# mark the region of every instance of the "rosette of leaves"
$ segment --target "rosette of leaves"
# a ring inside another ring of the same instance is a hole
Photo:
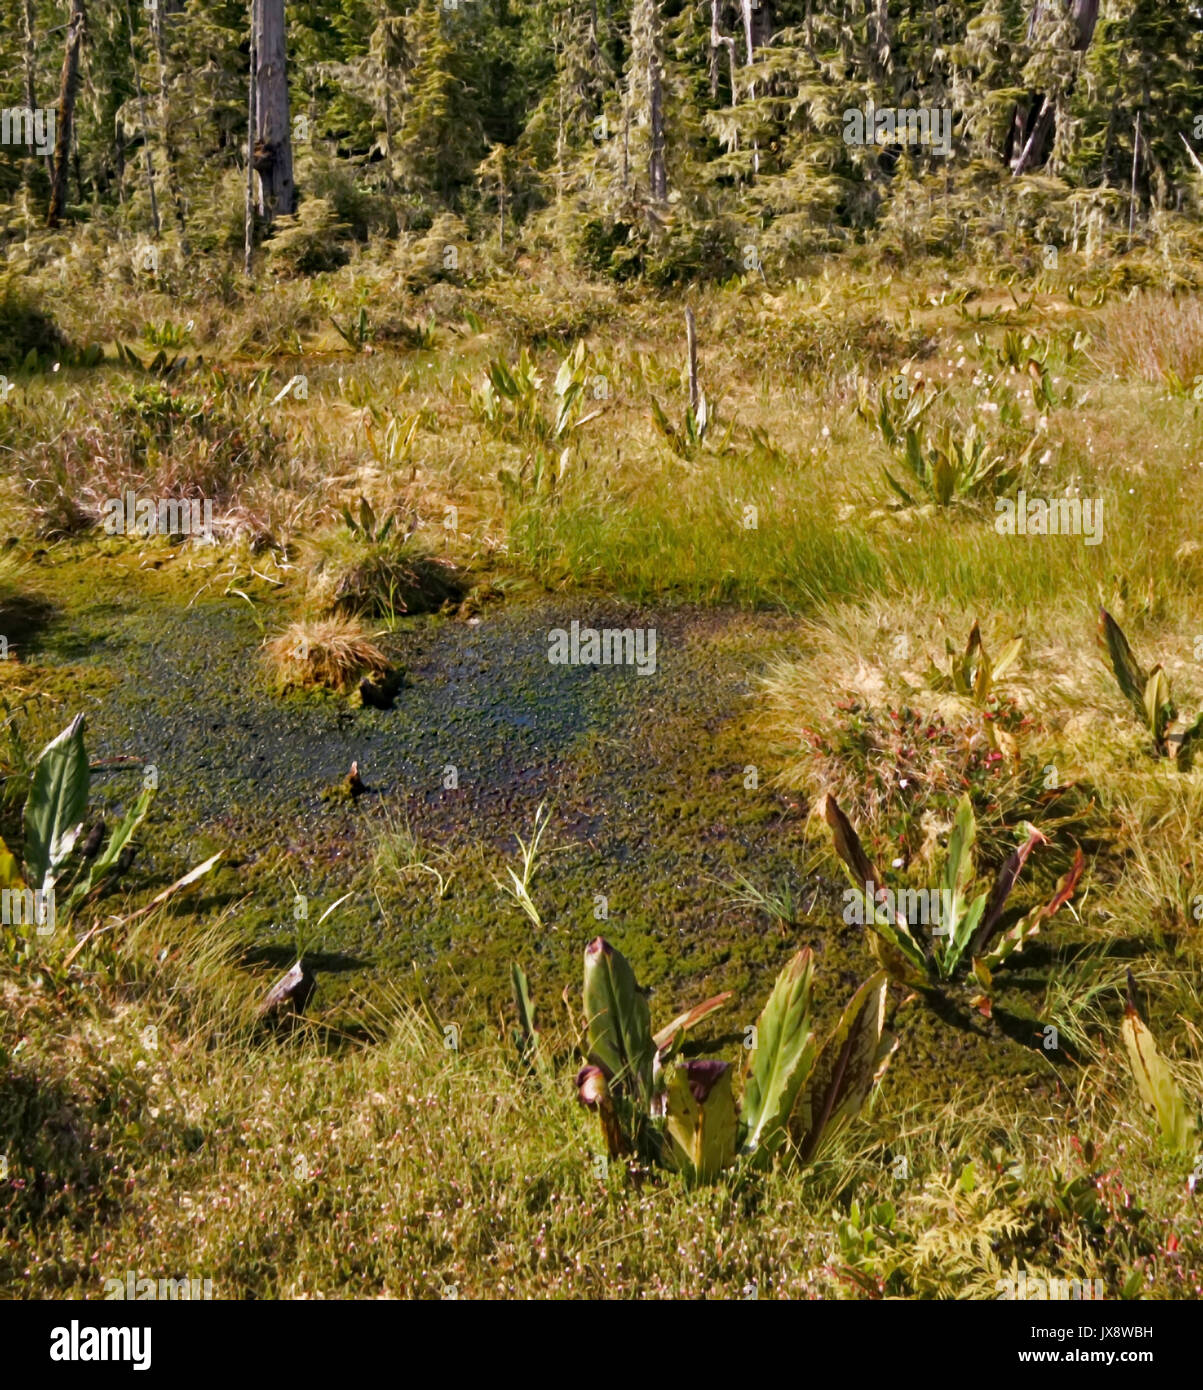
[[[879,971],[857,990],[830,1037],[819,1045],[812,1021],[813,955],[808,948],[797,953],[781,971],[754,1029],[737,1096],[735,1066],[724,1060],[685,1058],[681,1048],[689,1029],[729,1001],[730,993],[709,998],[653,1033],[646,996],[623,954],[599,936],[585,951],[584,987],[586,1064],[577,1076],[579,1099],[598,1115],[607,1151],[612,1159],[629,1156],[679,1171],[691,1182],[709,1182],[731,1166],[763,1167],[785,1154],[812,1163],[846,1125],[858,1115],[885,1070],[897,1044],[884,1032],[887,974]]]
[[[23,843],[20,861],[0,839],[0,887],[10,905],[20,900],[25,920],[0,927],[0,940],[11,954],[22,958],[30,953],[25,929],[48,935],[71,922],[75,915],[110,888],[126,863],[125,852],[150,810],[155,787],[143,786],[119,823],[105,836],[103,822],[96,822],[87,838],[81,842],[90,802],[91,768],[84,740],[84,717],[82,713],[44,747],[34,763],[23,813]],[[215,856],[176,884],[169,893],[206,873],[220,856]]]
[[[999,871],[993,884],[979,882],[975,865],[976,820],[968,794],[959,800],[937,889],[942,895],[943,913],[930,941],[921,939],[903,913],[888,910],[893,894],[834,797],[826,796],[823,814],[832,832],[834,847],[855,889],[864,896],[864,920],[870,927],[869,946],[881,966],[898,982],[927,988],[951,980],[968,961],[975,976],[988,993],[992,984],[992,972],[1039,933],[1045,922],[1072,898],[1085,865],[1080,848],[1050,901],[1021,914],[1008,909],[1008,900],[1031,852],[1049,841],[1034,825],[1024,823],[1023,837]]]
[[[1186,771],[1191,767],[1196,746],[1203,733],[1203,712],[1187,727],[1177,727],[1178,711],[1172,699],[1168,678],[1160,662],[1146,672],[1136,659],[1119,625],[1105,609],[1099,609],[1098,638],[1107,651],[1118,686],[1151,736],[1154,752],[1161,757],[1174,757],[1179,770]]]

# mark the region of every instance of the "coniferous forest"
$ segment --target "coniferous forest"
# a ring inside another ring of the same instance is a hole
[[[1070,1301],[1177,1302],[1203,1296],[1203,48],[1199,0],[329,0],[0,0],[0,1296],[7,1300],[738,1299]],[[100,1359],[60,1328],[50,1359]]]

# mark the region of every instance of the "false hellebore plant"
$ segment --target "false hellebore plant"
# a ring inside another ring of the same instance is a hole
[[[943,908],[929,944],[918,937],[905,912],[897,911],[897,901],[908,902],[908,890],[891,891],[865,851],[851,823],[831,795],[826,796],[824,816],[831,829],[835,848],[856,889],[864,895],[864,920],[871,928],[869,945],[880,965],[899,982],[923,987],[951,980],[967,956],[972,962],[972,973],[988,993],[992,984],[992,972],[1038,933],[1044,922],[1073,897],[1085,863],[1079,848],[1071,868],[1059,883],[1051,901],[1015,918],[1006,903],[1031,852],[1048,840],[1031,824],[1024,824],[1025,837],[1004,863],[993,885],[985,884],[977,894],[973,848],[976,837],[976,821],[969,796],[960,799],[948,843],[939,891]],[[977,1002],[988,1008],[988,1000],[981,995]]]
[[[104,841],[102,824],[95,827],[79,858],[74,854],[88,815],[91,785],[91,767],[84,740],[84,715],[80,714],[42,750],[34,765],[23,813],[23,866],[0,839],[0,889],[4,894],[6,924],[0,930],[0,944],[20,958],[30,955],[30,941],[16,927],[36,927],[37,935],[52,935],[57,927],[68,924],[109,887],[123,866],[123,854],[148,813],[154,794],[154,786],[144,785],[120,821]],[[215,855],[158,895],[141,913],[162,902],[210,870],[221,855]],[[68,965],[82,945],[78,942],[63,963]],[[18,900],[22,903],[19,922],[11,909]],[[64,880],[70,884],[66,891],[58,891]]]
[[[1179,770],[1186,771],[1191,767],[1196,745],[1203,735],[1203,712],[1187,727],[1177,727],[1178,711],[1172,699],[1168,678],[1160,662],[1147,672],[1140,666],[1119,626],[1106,610],[1100,610],[1097,636],[1107,651],[1117,684],[1152,737],[1154,751],[1159,756],[1174,757]]]
[[[586,947],[584,969],[587,1064],[576,1077],[580,1101],[598,1114],[610,1159],[629,1156],[675,1168],[692,1181],[711,1181],[732,1164],[764,1167],[785,1149],[809,1164],[859,1112],[887,1066],[897,1043],[884,1032],[887,979],[884,970],[874,975],[854,994],[833,1034],[818,1048],[811,1022],[813,959],[810,949],[800,950],[782,970],[755,1027],[737,1102],[732,1064],[719,1060],[685,1060],[679,1052],[687,1031],[729,1001],[729,992],[704,1001],[653,1034],[647,1001],[626,958],[600,936]]]

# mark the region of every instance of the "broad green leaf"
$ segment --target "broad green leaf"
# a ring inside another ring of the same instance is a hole
[[[81,714],[41,752],[35,768],[24,815],[26,880],[30,885],[44,892],[52,888],[58,872],[73,848],[78,827],[86,811],[90,781],[88,760],[83,738],[84,718]]]
[[[1150,674],[1145,687],[1143,699],[1145,718],[1159,751],[1163,746],[1167,727],[1175,716],[1175,711],[1171,700],[1168,680],[1162,667],[1157,665]]]
[[[678,1063],[670,1072],[666,1088],[666,1132],[674,1165],[693,1179],[702,1182],[713,1180],[735,1159],[737,1120],[730,1065],[721,1061],[700,1060]]]
[[[942,960],[942,972],[945,978],[950,978],[955,971],[980,922],[988,900],[988,893],[982,893],[972,903],[969,908],[953,926]]]
[[[1185,771],[1189,771],[1193,764],[1195,746],[1203,735],[1203,713],[1201,713],[1192,724],[1179,736],[1176,758],[1179,769]]]
[[[883,474],[888,484],[902,499],[909,506],[914,504],[914,499],[897,481],[887,469],[883,468]]]
[[[901,983],[922,985],[928,982],[930,962],[905,921],[899,917],[894,923],[882,916],[873,920],[869,947],[879,965]]]
[[[1168,1064],[1158,1051],[1153,1038],[1129,999],[1121,1029],[1130,1065],[1143,1101],[1155,1112],[1164,1141],[1175,1152],[1186,1156],[1193,1151],[1194,1119]]]
[[[880,963],[900,980],[911,980],[916,972],[921,980],[926,976],[928,965],[923,949],[915,939],[905,919],[899,915],[892,923],[878,915],[874,902],[871,917],[872,928],[883,940],[886,952],[878,957]],[[868,884],[875,896],[881,886],[878,871],[869,859],[852,825],[832,796],[827,795],[824,804],[824,816],[832,831],[834,846],[854,886],[863,894]]]
[[[996,969],[1012,954],[1020,949],[1039,932],[1044,922],[1050,918],[1072,898],[1084,869],[1084,855],[1079,847],[1070,870],[1061,879],[1052,899],[1046,904],[1034,909],[1019,920],[1000,938],[994,948],[981,957],[980,963],[987,973]]]
[[[993,663],[992,679],[995,684],[999,681],[1017,660],[1023,644],[1023,639],[1017,637],[1008,642]]]
[[[1101,609],[1098,628],[1099,637],[1107,648],[1114,674],[1122,692],[1142,720],[1146,717],[1144,693],[1149,679],[1136,660],[1123,633],[1116,622],[1105,609]]]
[[[583,993],[587,1033],[587,1056],[607,1071],[612,1085],[617,1086],[627,1083],[640,1089],[645,1099],[650,1100],[654,1050],[648,1004],[625,957],[601,936],[589,943],[585,953]]]
[[[802,1161],[811,1162],[838,1133],[858,1115],[882,1071],[882,1063],[889,1053],[888,1043],[883,1047],[887,979],[884,971],[872,975],[853,996],[836,1029],[821,1050],[801,1094],[793,1128],[798,1140]]]
[[[523,1059],[528,1061],[537,1055],[540,1033],[535,1021],[535,1008],[531,997],[528,978],[520,966],[516,962],[511,964],[511,979],[514,1001],[519,1020],[522,1042],[521,1050]]]
[[[949,841],[942,878],[943,886],[950,895],[952,908],[949,926],[954,930],[961,917],[964,899],[974,876],[973,849],[976,837],[976,822],[970,798],[967,793],[959,801]]]
[[[4,841],[0,838],[0,890],[17,888],[21,889],[25,886],[20,874],[16,859],[8,849]]]
[[[787,1139],[789,1121],[800,1089],[810,1072],[816,1050],[810,1015],[814,955],[808,947],[798,952],[780,973],[758,1021],[742,1102],[742,1121],[746,1127],[745,1150],[768,1158]]]
[[[832,832],[834,848],[850,875],[853,885],[862,891],[870,884],[874,894],[880,886],[879,873],[864,850],[855,830],[833,796],[827,795],[824,802],[824,817]]]

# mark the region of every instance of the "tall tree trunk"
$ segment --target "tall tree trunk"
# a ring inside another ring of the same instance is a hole
[[[61,73],[54,157],[51,182],[51,194],[47,220],[48,227],[53,228],[60,226],[66,200],[75,104],[78,89],[80,56],[86,25],[86,14],[84,0],[71,0],[71,12],[66,35],[63,66]]]
[[[722,6],[722,0],[711,0],[710,63],[710,81],[712,100],[717,103],[718,97],[720,50],[726,48],[728,56],[731,85],[731,104],[734,108],[738,103],[738,97],[735,78],[736,61],[735,52],[736,44],[734,38],[722,34],[720,24],[720,13]]]
[[[770,0],[740,0],[741,11],[745,36],[746,56],[746,63],[754,63],[756,50],[768,43],[773,33],[773,16]]]
[[[33,0],[23,0],[22,13],[23,47],[23,71],[25,102],[30,112],[38,109],[36,93],[36,51]],[[53,163],[51,155],[48,151],[45,156],[45,165],[48,178],[53,178]]]
[[[296,212],[296,191],[294,185],[289,103],[286,68],[286,36],[284,0],[254,0],[254,27],[257,56],[254,166],[259,178],[259,212],[269,222],[277,215],[290,215]]]
[[[772,14],[769,0],[740,0],[745,39],[746,64],[750,65],[754,63],[757,48],[768,42],[772,35]],[[759,158],[758,141],[754,138],[752,149],[753,174],[759,174]],[[754,84],[749,84],[749,96],[754,97],[755,91]]]

